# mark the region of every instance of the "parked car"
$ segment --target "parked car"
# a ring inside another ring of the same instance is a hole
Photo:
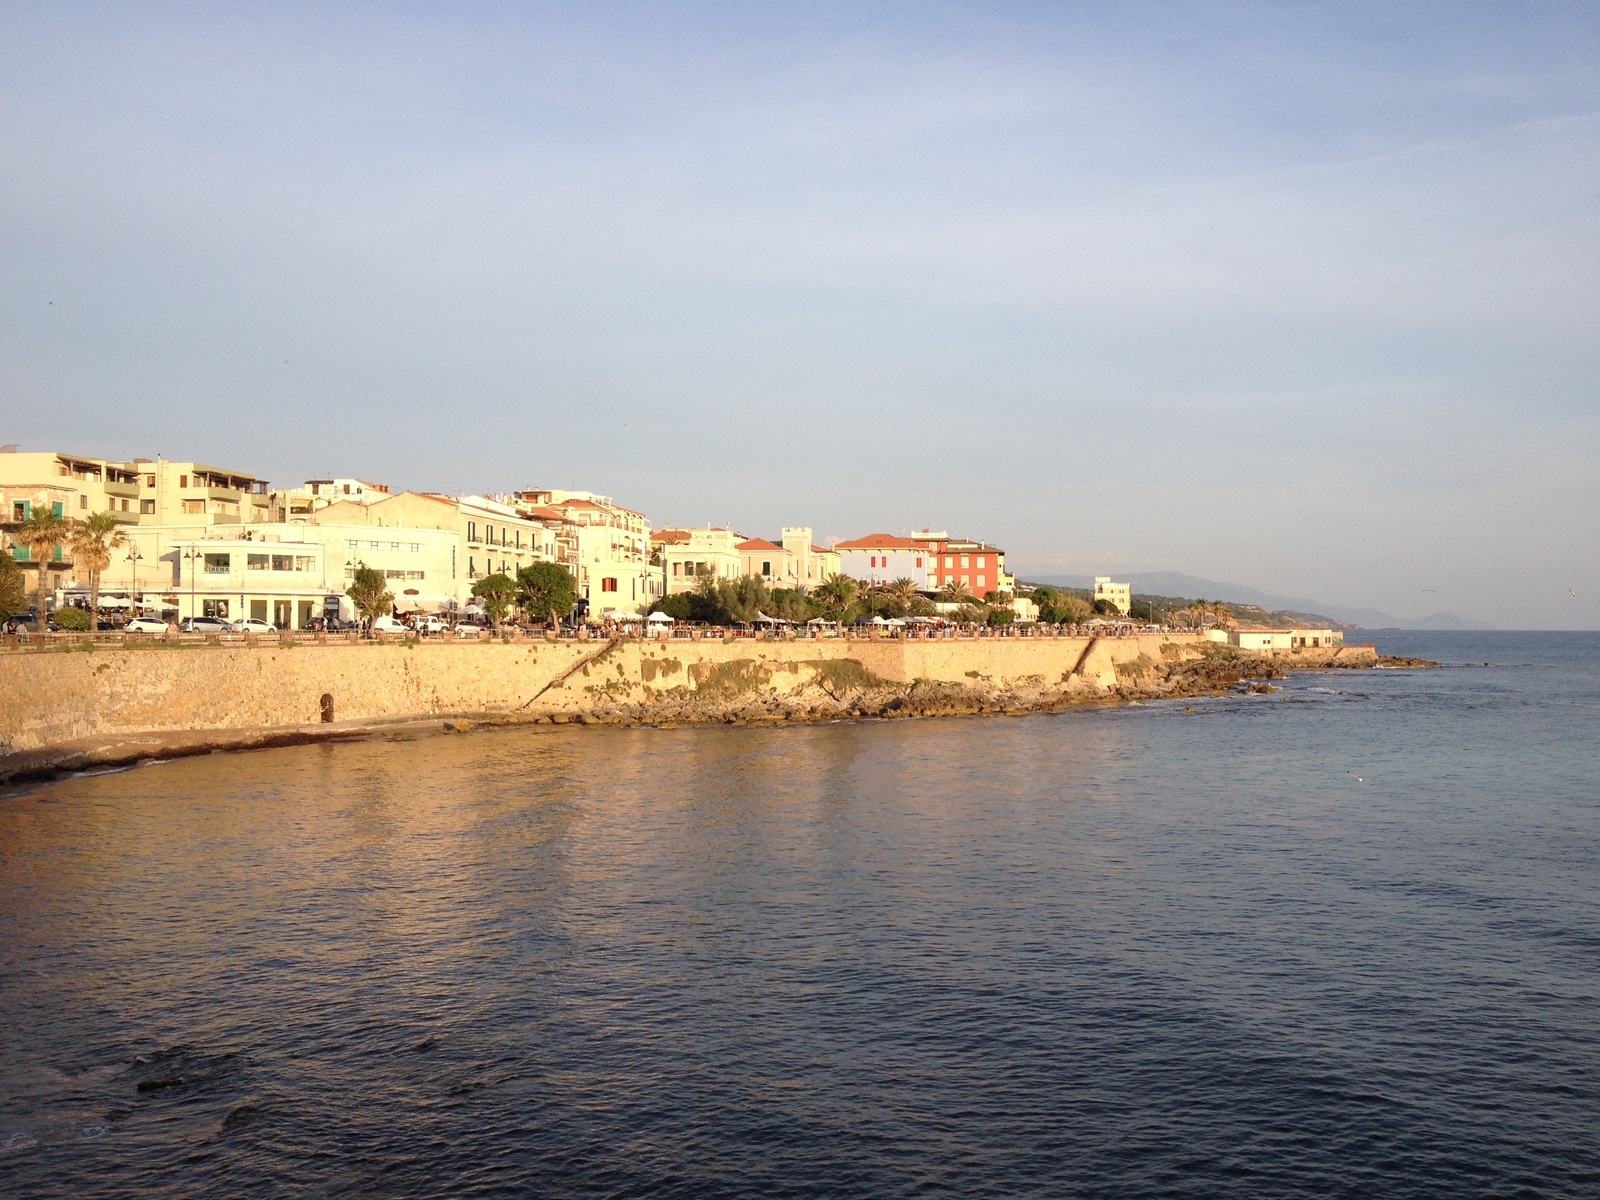
[[[233,622],[233,632],[261,634],[274,632],[276,627],[262,620],[251,618],[246,618]]]
[[[422,614],[413,618],[412,628],[419,632],[426,633],[439,633],[445,631],[447,627],[444,621],[436,615]]]
[[[180,631],[185,632],[214,633],[233,632],[233,626],[227,619],[203,616],[186,618],[180,623]]]
[[[377,633],[410,633],[409,629],[394,617],[385,615],[376,618],[372,625],[372,632]]]
[[[128,621],[124,628],[124,632],[135,633],[157,633],[166,632],[169,623],[163,618],[152,616],[137,616]]]

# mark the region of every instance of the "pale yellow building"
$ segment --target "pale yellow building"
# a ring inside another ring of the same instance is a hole
[[[660,571],[651,564],[652,551],[651,530],[646,514],[617,504],[609,497],[590,492],[558,489],[526,489],[504,499],[546,519],[552,514],[562,522],[561,538],[567,545],[563,558],[576,575],[579,596],[589,601],[591,613],[598,614],[614,610],[641,613],[663,593]]]
[[[656,538],[665,593],[671,595],[693,590],[699,574],[708,574],[717,579],[735,579],[744,573],[744,558],[737,546],[746,539],[733,531],[718,527],[707,527],[702,529],[658,530]]]
[[[458,552],[453,575],[468,595],[473,582],[499,572],[513,576],[520,567],[539,561],[561,561],[561,551],[555,531],[547,521],[533,519],[514,506],[479,496],[457,497],[405,491],[369,503],[341,502],[313,514],[314,523],[332,525],[362,525],[391,529],[436,529],[453,531],[459,535]]]
[[[60,504],[60,516],[77,519],[98,512],[112,512],[118,520],[132,525],[139,520],[141,492],[139,477],[130,465],[104,459],[57,452],[24,452],[12,447],[0,447],[0,487],[5,497],[7,519],[13,517],[18,502],[31,511],[30,490],[52,489],[49,503]]]
[[[782,531],[782,544],[759,538],[746,539],[737,543],[735,547],[740,556],[740,571],[742,575],[762,578],[772,589],[789,589],[807,592],[825,582],[829,576],[840,571],[840,554],[815,545],[811,527],[785,527]]]
[[[268,495],[272,521],[291,522],[308,520],[315,513],[333,504],[343,502],[367,504],[386,498],[392,494],[387,485],[351,478],[323,480],[308,480],[302,487],[273,491]]]
[[[1109,577],[1095,577],[1093,599],[1097,601],[1106,600],[1122,615],[1128,615],[1131,608],[1131,585],[1126,583],[1116,583]]]

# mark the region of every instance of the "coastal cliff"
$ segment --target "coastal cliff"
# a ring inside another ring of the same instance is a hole
[[[374,735],[404,728],[441,729],[503,724],[768,722],[1020,712],[1079,703],[1192,696],[1263,684],[1288,668],[1366,667],[1378,662],[1371,647],[1346,647],[1308,654],[1250,655],[1184,634],[1112,638],[618,640],[610,642],[511,640],[469,642],[107,646],[0,653],[0,780],[185,753]]]

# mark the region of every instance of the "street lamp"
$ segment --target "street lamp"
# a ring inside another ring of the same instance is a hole
[[[198,566],[205,554],[192,545],[181,557],[189,564],[191,579],[191,601],[189,618],[192,622],[196,614],[196,602],[195,598],[196,574]]]
[[[126,558],[130,565],[131,589],[134,608],[134,615],[139,615],[137,576],[137,562],[143,558],[136,544],[131,544]]]

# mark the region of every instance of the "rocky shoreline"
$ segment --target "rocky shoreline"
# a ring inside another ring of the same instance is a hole
[[[395,740],[511,727],[616,726],[670,729],[698,725],[774,725],[874,719],[903,719],[1058,712],[1068,708],[1273,691],[1288,669],[1328,671],[1439,666],[1425,660],[1384,656],[1353,661],[1337,655],[1288,662],[1272,656],[1219,651],[1169,660],[1146,657],[1117,665],[1116,685],[1096,688],[1075,675],[1057,683],[1040,677],[1001,685],[985,681],[897,683],[882,679],[852,660],[837,660],[805,686],[775,695],[756,674],[734,672],[700,681],[697,688],[666,691],[643,703],[615,702],[596,690],[580,712],[568,707],[406,715],[333,723],[231,729],[189,730],[86,738],[0,758],[0,786],[33,783],[78,773],[123,768],[144,761],[334,741]]]

